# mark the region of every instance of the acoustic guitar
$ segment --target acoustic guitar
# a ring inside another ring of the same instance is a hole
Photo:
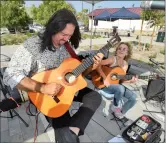
[[[104,80],[108,80],[107,81],[110,85],[113,84],[119,84],[119,81],[123,79],[123,80],[126,79],[124,80],[129,80],[134,76],[136,75],[132,75],[128,74],[126,75],[125,71],[120,67],[119,66],[111,68],[112,67],[105,66],[101,66],[102,69],[106,76],[106,79]],[[105,87],[103,79],[99,73],[95,70],[96,71],[93,71],[91,75],[92,77],[92,82],[94,85],[96,87],[100,89]],[[138,76],[139,79],[154,79],[159,77],[156,75],[150,75],[148,76]]]
[[[102,53],[106,55],[111,47],[113,47],[118,44],[121,40],[119,36],[117,35],[116,35],[111,38],[103,48],[94,52],[94,55],[91,55],[87,58],[81,63],[81,62],[74,58],[68,58],[64,60],[58,68],[45,71],[35,74],[31,79],[35,80],[42,83],[52,83],[54,82],[62,85],[65,88],[62,88],[58,94],[53,96],[50,96],[46,94],[42,94],[38,92],[28,92],[28,95],[33,104],[37,107],[37,109],[45,115],[54,118],[59,117],[66,113],[69,109],[71,105],[76,92],[86,87],[88,85],[82,76],[82,73],[89,67],[93,64],[93,56],[98,53]]]

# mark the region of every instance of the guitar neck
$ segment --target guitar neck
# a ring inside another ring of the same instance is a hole
[[[135,75],[118,75],[117,78],[121,80],[124,79],[128,80],[132,79],[133,76],[137,76]],[[138,76],[138,79],[149,79],[149,76]]]
[[[99,50],[96,51],[83,61],[82,64],[81,64],[76,68],[71,72],[76,76],[76,77],[80,75],[82,73],[87,69],[94,63],[93,60],[94,55],[98,54],[96,53],[102,53],[105,57],[109,51],[109,50],[112,46],[112,45],[109,41],[104,47]]]

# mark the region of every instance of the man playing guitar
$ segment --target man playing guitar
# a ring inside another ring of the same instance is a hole
[[[73,13],[66,9],[62,9],[57,11],[50,17],[43,33],[36,37],[32,37],[26,40],[16,51],[13,55],[8,67],[5,71],[3,78],[4,83],[12,88],[15,88],[26,91],[32,94],[31,98],[40,98],[44,99],[36,102],[42,107],[38,107],[45,110],[51,103],[47,102],[44,108],[43,102],[47,99],[51,99],[51,102],[57,104],[57,108],[64,109],[65,107],[69,108],[70,105],[65,105],[60,104],[62,96],[57,95],[65,91],[61,83],[66,83],[66,80],[61,81],[62,78],[59,76],[56,82],[48,82],[57,78],[58,74],[52,76],[53,72],[60,67],[62,62],[69,58],[68,62],[72,65],[71,62],[72,61],[71,56],[64,44],[69,41],[71,45],[75,49],[79,47],[79,43],[81,39],[81,35],[77,21]],[[96,92],[86,87],[85,81],[84,83],[85,85],[83,89],[80,88],[78,95],[74,97],[74,101],[82,102],[83,104],[80,108],[77,113],[70,117],[69,111],[59,117],[51,117],[45,116],[48,122],[50,122],[56,133],[56,141],[61,142],[79,142],[78,136],[84,133],[84,131],[91,118],[99,106],[101,102],[101,96]],[[104,55],[98,52],[91,60],[94,64],[84,71],[84,73],[96,69],[100,63]],[[45,83],[35,80],[31,78],[36,73],[43,74],[43,77],[39,77],[41,81],[46,81]],[[61,111],[55,111],[50,109],[50,113],[54,116],[53,112],[56,114]],[[80,79],[83,80],[79,74],[78,76],[78,80],[76,79],[75,83]],[[70,65],[65,65],[65,67],[70,69]],[[68,88],[72,87],[68,82]],[[66,94],[64,98],[69,99]],[[76,64],[80,63],[77,59]],[[74,91],[69,90],[70,93]],[[32,102],[35,103],[37,99]],[[70,78],[71,81],[74,78]],[[46,71],[44,75],[44,71]],[[77,71],[74,72],[77,73]]]

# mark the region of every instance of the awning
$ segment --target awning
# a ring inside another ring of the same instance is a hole
[[[105,11],[103,12],[97,16],[96,15],[95,20],[110,20],[110,16],[111,14],[107,11]]]
[[[140,19],[140,15],[134,13],[128,10],[124,7],[121,8],[121,9],[116,12],[112,14],[111,13],[111,18],[125,19]]]

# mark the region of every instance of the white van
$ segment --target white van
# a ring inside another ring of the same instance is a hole
[[[8,29],[4,27],[0,29],[0,33],[1,35],[4,34],[9,34],[10,33]]]

